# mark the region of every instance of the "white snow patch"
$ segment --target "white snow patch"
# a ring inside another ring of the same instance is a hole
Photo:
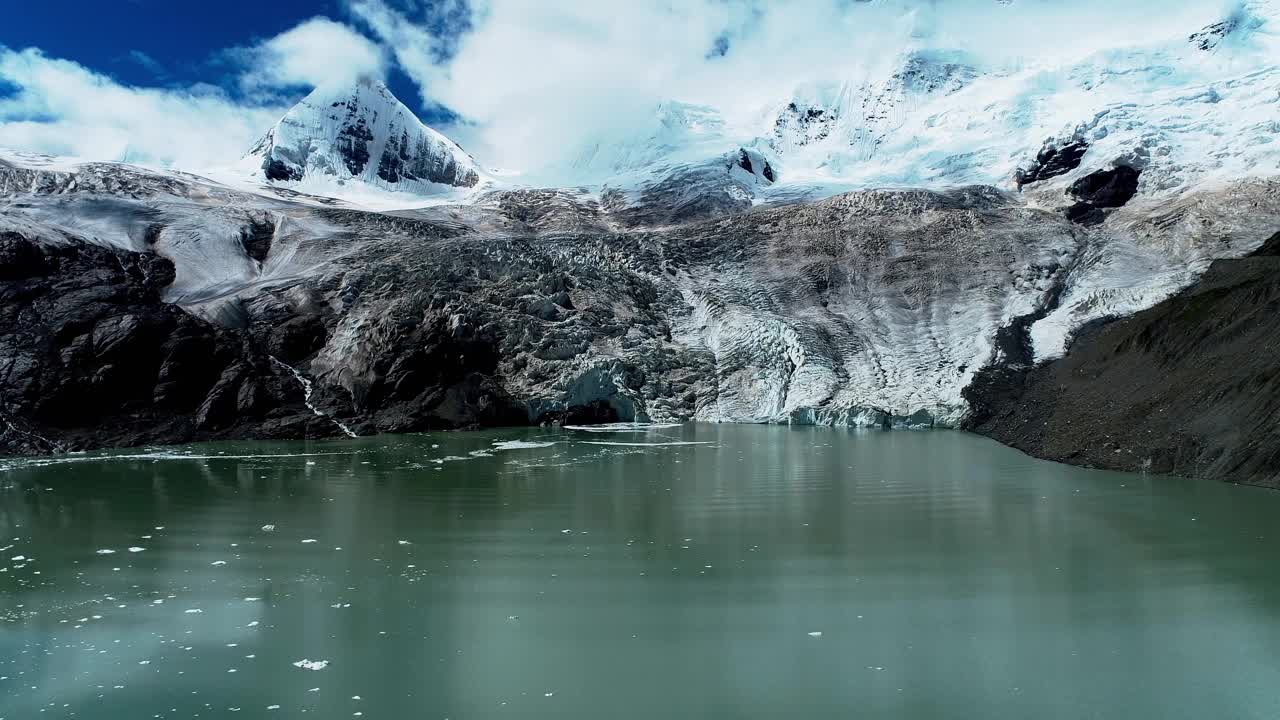
[[[644,432],[659,429],[677,428],[683,426],[679,423],[623,423],[606,423],[595,425],[564,425],[563,429],[568,430],[590,432]]]
[[[679,441],[657,442],[634,442],[612,441],[579,441],[578,444],[614,446],[649,447],[678,446],[710,445],[715,443],[709,441]]]
[[[502,451],[524,449],[534,449],[550,447],[558,443],[551,441],[537,441],[511,440],[509,441],[496,441],[492,443],[495,450]]]

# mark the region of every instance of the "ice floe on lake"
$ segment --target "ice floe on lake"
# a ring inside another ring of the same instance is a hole
[[[110,454],[71,454],[48,457],[24,458],[7,459],[0,463],[0,469],[12,469],[20,467],[41,467],[68,463],[143,460],[161,461],[180,460],[230,460],[263,459],[326,456],[345,456],[357,454],[353,452],[287,453],[247,454],[201,454],[166,451]]]
[[[580,441],[580,444],[615,446],[644,447],[679,446],[702,445],[707,445],[714,444],[710,441],[678,441],[656,442],[634,442],[612,441]]]
[[[554,441],[537,441],[515,440],[507,441],[496,441],[492,443],[494,450],[502,451],[524,449],[534,449],[550,447],[558,443]]]
[[[607,423],[595,425],[564,425],[563,429],[568,430],[590,432],[643,432],[658,429],[665,429],[681,427],[681,423],[637,423],[621,422],[619,423]]]

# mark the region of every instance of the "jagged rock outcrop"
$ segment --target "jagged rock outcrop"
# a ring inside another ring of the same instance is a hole
[[[1077,201],[1065,211],[1069,220],[1085,225],[1097,225],[1106,219],[1106,210],[1124,206],[1136,194],[1141,171],[1125,165],[1118,165],[1112,169],[1094,171],[1078,179],[1069,187],[1068,193]]]
[[[1079,166],[1089,147],[1087,141],[1079,138],[1057,145],[1048,141],[1038,153],[1034,161],[1025,168],[1016,170],[1014,179],[1018,188],[1047,179],[1067,174]]]

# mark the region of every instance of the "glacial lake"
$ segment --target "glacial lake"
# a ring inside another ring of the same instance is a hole
[[[618,432],[530,429],[300,442],[230,443],[95,453],[58,459],[0,461],[0,718],[129,718],[967,718],[1280,718],[1280,493],[1211,482],[1083,470],[1036,460],[982,438],[949,431],[889,432],[774,426],[688,425]]]

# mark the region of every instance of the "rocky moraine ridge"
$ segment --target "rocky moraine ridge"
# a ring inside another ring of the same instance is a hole
[[[1269,430],[1276,411],[1277,354],[1267,351],[1276,301],[1271,237],[1280,227],[1280,185],[1262,180],[1223,184],[1160,202],[1130,197],[1123,165],[1079,169],[1054,188],[1037,179],[1015,194],[989,187],[854,192],[814,202],[742,209],[711,202],[676,216],[657,194],[627,199],[572,190],[496,190],[470,203],[391,213],[364,212],[295,195],[246,194],[190,176],[106,164],[60,167],[8,161],[0,167],[0,448],[11,454],[234,437],[314,437],[533,423],[656,420],[812,423],[872,427],[967,427],[1040,455],[1077,463],[1274,483],[1279,460]],[[723,193],[722,167],[683,192]]]

